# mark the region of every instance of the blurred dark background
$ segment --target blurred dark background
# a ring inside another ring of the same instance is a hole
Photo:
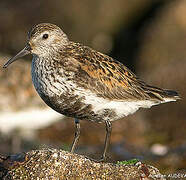
[[[185,80],[186,74],[186,17],[186,0],[115,0],[93,0],[95,1],[83,0],[79,1],[73,0],[60,0],[52,1],[46,0],[34,1],[26,0],[22,1],[16,0],[12,1],[0,0],[0,67],[10,58],[23,48],[26,42],[28,30],[34,25],[43,22],[47,22],[55,24],[62,28],[71,40],[82,43],[109,55],[123,63],[144,80],[148,83],[154,85],[169,89],[177,90],[181,95],[182,99],[177,102],[156,106],[149,109],[142,109],[133,115],[127,117],[122,120],[114,122],[109,155],[111,160],[122,160],[134,158],[138,158],[158,167],[162,173],[184,172],[186,167],[186,104],[185,100],[186,92],[186,84]],[[0,153],[15,153],[45,147],[49,147],[69,149],[74,135],[74,127],[73,120],[69,118],[65,118],[50,110],[40,99],[33,88],[30,75],[30,67],[31,57],[27,56],[24,60],[17,61],[7,69],[0,69]],[[102,152],[105,134],[104,125],[87,122],[81,122],[82,131],[77,153],[89,155],[95,158],[99,158]]]

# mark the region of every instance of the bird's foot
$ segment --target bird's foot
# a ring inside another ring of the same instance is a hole
[[[86,158],[97,163],[104,162],[106,162],[107,158],[108,157],[103,157],[103,155],[101,159],[95,159],[85,156]]]

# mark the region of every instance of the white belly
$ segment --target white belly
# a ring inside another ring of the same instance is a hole
[[[84,102],[86,104],[91,104],[94,112],[96,114],[102,114],[105,109],[109,109],[113,111],[117,115],[110,121],[116,120],[134,113],[140,108],[149,108],[152,106],[158,104],[154,102],[149,100],[139,101],[125,101],[113,100],[105,99],[101,97],[95,96],[97,95],[87,90],[85,90],[79,89],[79,92],[78,91],[77,95],[84,96],[85,97]]]

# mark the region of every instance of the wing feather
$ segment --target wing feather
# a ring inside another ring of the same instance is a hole
[[[72,62],[72,60],[74,65],[70,64],[76,68],[75,74],[73,79],[78,86],[85,88],[83,89],[88,89],[97,94],[97,96],[114,100],[118,100],[122,101],[125,100],[129,101],[140,100],[146,100],[163,101],[164,95],[165,90],[151,86],[147,85],[146,83],[142,81],[132,72],[125,66],[121,63],[108,56],[94,50],[86,46],[80,45],[82,44],[72,42],[67,48],[66,50],[63,50],[63,56],[66,56],[67,60]]]

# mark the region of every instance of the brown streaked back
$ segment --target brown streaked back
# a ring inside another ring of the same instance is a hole
[[[71,59],[76,60],[79,66],[76,65],[76,77],[74,79],[79,86],[84,88],[89,89],[97,94],[97,96],[113,100],[125,101],[150,100],[159,102],[160,101],[164,101],[165,97],[170,99],[175,100],[179,97],[178,96],[177,92],[163,89],[148,85],[144,81],[140,80],[137,76],[121,63],[108,56],[94,50],[86,46],[84,46],[78,43],[70,42],[69,44],[62,53],[62,56],[66,56],[69,60]]]

